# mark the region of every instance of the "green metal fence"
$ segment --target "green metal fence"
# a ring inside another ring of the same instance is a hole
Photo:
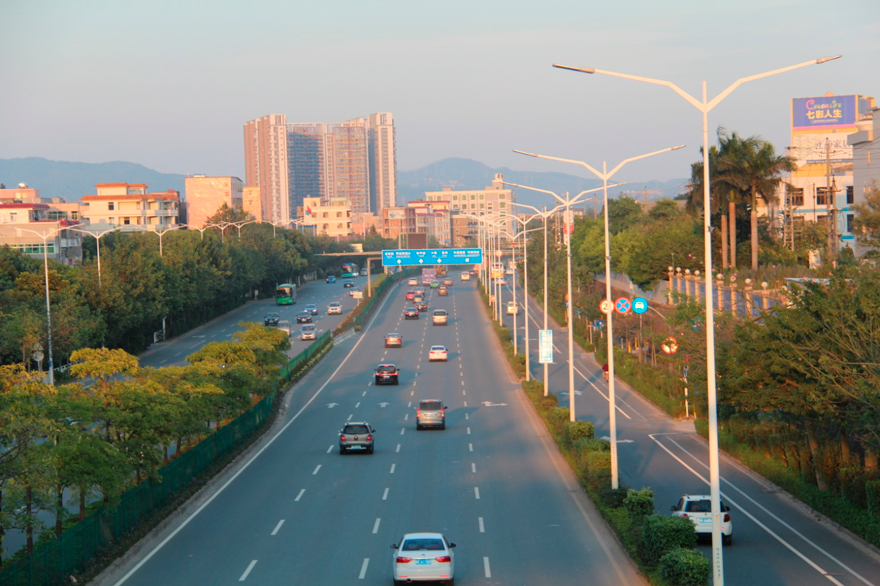
[[[159,480],[148,480],[126,491],[114,506],[104,506],[63,533],[59,538],[38,543],[32,554],[6,563],[0,572],[0,586],[49,586],[64,583],[67,577],[82,572],[88,563],[101,549],[118,541],[122,536],[136,528],[138,524],[164,506],[195,479],[207,472],[213,464],[236,449],[266,423],[272,410],[275,395],[269,395],[229,424],[219,429],[188,451],[159,470]],[[279,386],[284,384],[306,367],[311,359],[320,354],[333,341],[328,331],[281,368]]]

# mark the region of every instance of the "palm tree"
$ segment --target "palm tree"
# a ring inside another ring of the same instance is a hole
[[[719,179],[748,198],[750,209],[751,241],[751,268],[757,271],[758,263],[758,232],[757,209],[758,202],[761,198],[767,206],[778,201],[777,190],[783,179],[783,174],[795,170],[796,166],[792,157],[776,155],[773,145],[757,136],[741,139],[735,132],[729,136],[719,136],[722,145],[718,159],[719,171]]]

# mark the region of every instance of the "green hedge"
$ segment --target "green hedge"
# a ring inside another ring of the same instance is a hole
[[[704,586],[708,583],[712,570],[710,561],[702,554],[690,548],[675,548],[667,553],[660,559],[659,566],[660,575],[670,584],[674,586]]]

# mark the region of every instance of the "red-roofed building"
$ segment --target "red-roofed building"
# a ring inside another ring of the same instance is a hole
[[[147,193],[147,184],[111,183],[98,183],[96,187],[97,195],[85,195],[81,200],[83,204],[82,216],[89,225],[102,224],[117,226],[132,226],[148,230],[163,231],[175,228],[179,225],[180,199],[179,192],[170,189],[165,192]]]
[[[42,258],[44,253],[59,262],[74,264],[82,261],[82,239],[78,232],[66,228],[76,226],[76,223],[66,219],[49,219],[51,206],[46,203],[0,203],[0,245],[4,245],[36,258]]]

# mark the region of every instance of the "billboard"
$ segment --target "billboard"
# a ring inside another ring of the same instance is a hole
[[[867,113],[870,109],[872,100],[855,95],[848,95],[844,96],[828,96],[801,98],[792,99],[792,131],[823,130],[828,129],[853,127],[860,113]]]

